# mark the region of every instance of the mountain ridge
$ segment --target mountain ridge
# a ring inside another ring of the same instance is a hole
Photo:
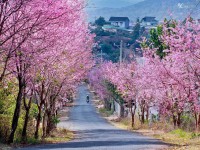
[[[130,20],[134,21],[139,17],[140,19],[144,17],[145,16],[154,16],[160,21],[164,20],[164,18],[171,18],[180,20],[185,19],[188,15],[189,17],[190,12],[193,12],[192,17],[196,19],[200,18],[200,3],[197,7],[197,5],[199,1],[197,0],[148,0],[144,0],[146,1],[139,2],[135,4],[126,7],[118,8],[105,8],[97,9],[92,11],[88,11],[90,19],[91,20],[93,20],[98,17],[101,16],[105,17],[107,20],[111,16],[117,16],[122,17],[126,16],[130,18]]]

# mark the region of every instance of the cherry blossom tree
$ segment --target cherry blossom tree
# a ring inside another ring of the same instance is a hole
[[[149,49],[146,51],[146,55],[149,60],[145,65],[147,69],[152,68],[151,72],[145,72],[144,76],[148,75],[148,80],[146,77],[146,81],[151,81],[151,87],[148,89],[154,88],[154,91],[160,90],[154,94],[156,99],[159,103],[160,107],[159,108],[161,113],[170,115],[173,119],[174,125],[180,127],[181,123],[181,116],[184,112],[189,111],[193,113],[196,119],[196,127],[198,126],[198,122],[199,102],[199,68],[199,41],[198,43],[199,35],[199,24],[196,24],[190,20],[187,20],[186,23],[180,23],[174,28],[163,25],[163,35],[159,38],[169,47],[165,50],[166,56],[161,61],[156,55],[156,49]]]
[[[83,10],[84,6],[84,1],[80,0],[71,1],[71,0],[46,1],[32,0],[33,1],[25,0],[18,0],[16,1],[7,1],[1,2],[1,47],[1,55],[0,59],[2,67],[1,68],[1,82],[6,75],[11,73],[18,81],[18,94],[16,100],[16,106],[13,118],[11,132],[8,143],[12,143],[17,126],[20,113],[22,99],[24,99],[24,104],[26,112],[26,117],[24,125],[24,130],[22,136],[26,136],[26,126],[27,126],[29,110],[31,106],[32,99],[35,98],[38,100],[38,107],[39,111],[35,137],[38,137],[38,130],[40,122],[42,108],[45,106],[47,111],[48,109],[54,113],[55,109],[50,109],[55,106],[57,98],[66,89],[71,89],[69,85],[75,85],[83,79],[86,75],[88,70],[92,67],[93,63],[91,53],[91,48],[93,41],[88,29]],[[27,97],[30,101],[26,104]]]
[[[98,83],[104,80],[108,81],[113,84],[117,92],[121,94],[122,98],[126,101],[131,101],[134,97],[135,101],[135,106],[138,106],[140,111],[140,118],[142,123],[144,123],[146,114],[146,120],[149,120],[149,108],[154,107],[161,115],[172,118],[173,120],[174,127],[181,127],[182,121],[181,119],[183,115],[189,112],[194,116],[196,123],[196,128],[199,128],[200,124],[200,119],[199,110],[200,104],[199,100],[200,94],[200,64],[200,52],[199,47],[200,31],[200,25],[195,23],[190,19],[188,19],[183,23],[174,22],[172,26],[165,22],[162,27],[162,34],[159,35],[159,41],[163,44],[165,48],[163,57],[158,56],[157,49],[151,42],[149,45],[142,44],[146,47],[143,47],[144,55],[142,64],[137,62],[132,62],[129,64],[123,64],[121,65],[110,63],[103,64],[97,72],[95,73],[102,78],[95,79],[93,76],[93,82],[91,83],[97,87],[94,83],[96,79]],[[101,95],[107,92],[106,86],[100,86],[101,91]]]

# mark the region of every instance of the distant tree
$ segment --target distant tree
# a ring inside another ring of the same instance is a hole
[[[102,26],[106,24],[105,18],[100,16],[99,18],[95,20],[95,24],[99,26]]]
[[[104,42],[101,46],[102,52],[106,54],[107,54],[108,58],[106,59],[110,60],[115,63],[119,61],[119,56],[120,54],[118,48],[117,50],[113,48],[111,44],[105,43]]]
[[[109,36],[112,34],[108,31],[105,31],[101,28],[103,27],[98,26],[100,27],[98,27],[91,32],[93,33],[97,36]]]
[[[166,47],[164,43],[163,43],[159,37],[162,35],[162,26],[157,26],[157,28],[155,29],[151,29],[150,32],[150,42],[154,44],[152,45],[154,48],[158,48],[156,53],[158,54],[156,55],[159,55],[161,59],[165,56],[165,53],[163,51]]]
[[[110,55],[110,57],[109,57],[112,62],[115,63],[119,62],[119,58],[120,52],[119,50],[113,50],[113,51]]]
[[[141,28],[140,23],[138,18],[137,21],[137,22],[133,29],[133,33],[132,38],[133,44],[140,36],[140,30]]]
[[[103,53],[107,53],[108,54],[112,53],[112,49],[111,45],[107,44],[102,44],[101,48],[103,52]]]
[[[154,45],[151,45],[155,48],[157,48],[157,50],[156,54],[159,56],[160,56],[161,59],[167,55],[165,54],[167,53],[163,52],[166,48],[167,50],[167,45],[165,44],[164,43],[160,37],[162,36],[163,32],[163,25],[158,25],[156,29],[151,29],[150,32],[150,42]],[[164,21],[165,26],[169,28],[175,28],[177,23],[175,20],[169,20],[169,22],[166,18]],[[170,33],[170,29],[168,29],[169,34]]]

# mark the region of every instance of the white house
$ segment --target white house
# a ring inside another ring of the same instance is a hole
[[[155,18],[157,17],[149,17],[145,16],[147,17],[142,18],[141,23],[141,25],[145,27],[152,26],[157,26],[158,24],[158,22]]]
[[[130,21],[128,17],[110,17],[109,21],[111,24],[112,25],[118,27],[124,28],[128,29],[129,27],[129,25]]]

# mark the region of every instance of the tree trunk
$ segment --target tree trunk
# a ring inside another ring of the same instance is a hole
[[[42,137],[45,138],[46,136],[46,111],[45,111],[43,116],[43,120],[42,127],[43,133]]]
[[[27,141],[27,129],[29,118],[29,114],[31,106],[32,100],[32,98],[30,98],[28,105],[27,107],[26,103],[26,99],[24,96],[24,106],[26,111],[24,123],[22,134],[22,141],[25,141],[23,142]]]
[[[47,115],[48,116],[47,123],[46,134],[49,135],[50,135],[51,131],[56,128],[56,126],[54,122],[53,121],[53,117],[55,117],[55,114],[52,114],[50,110]]]
[[[181,125],[181,113],[178,113],[177,120],[177,125],[179,129]]]
[[[124,106],[122,105],[120,105],[120,117],[123,118],[124,118]]]
[[[196,129],[197,132],[200,131],[200,113],[195,113],[195,117]]]
[[[35,133],[35,137],[34,135],[35,139],[38,139],[39,135],[39,130],[41,119],[41,114],[42,110],[40,109],[42,109],[42,105],[40,105],[39,109],[38,107],[39,110],[37,118],[36,128]]]
[[[145,122],[145,110],[143,106],[142,110],[141,119],[141,123],[144,124]]]
[[[48,111],[47,114],[47,123],[46,134],[49,135],[50,135],[50,133],[52,130],[53,129],[52,124],[52,116],[50,111]]]
[[[147,105],[146,114],[146,121],[150,120],[149,119],[149,107]]]
[[[177,119],[175,115],[173,115],[173,120],[174,128],[178,127],[177,126]]]
[[[194,115],[195,121],[196,130],[197,132],[199,127],[198,126],[198,116],[196,112]]]
[[[20,117],[21,103],[23,95],[23,90],[24,84],[21,77],[18,77],[19,85],[18,84],[19,88],[18,95],[16,101],[16,105],[13,117],[11,131],[8,142],[9,144],[12,143],[13,143],[15,131],[16,131],[18,125],[19,115]]]
[[[56,113],[56,105],[55,107],[56,103],[56,99],[54,98],[57,98],[53,96],[51,97],[50,98],[50,108],[47,112],[47,118],[48,116],[47,123],[47,130],[46,131],[47,135],[50,135],[50,133],[55,127],[56,129],[55,123],[53,121],[53,117],[57,116],[55,115]]]
[[[109,111],[111,110],[110,103],[107,99],[104,99],[104,108]]]
[[[200,114],[199,112],[198,119],[198,132],[200,129]]]
[[[38,139],[39,137],[39,131],[40,125],[42,114],[42,107],[45,106],[45,101],[44,97],[45,87],[43,82],[42,85],[40,93],[40,101],[38,105],[37,103],[38,107],[38,111],[40,111],[38,113],[36,126],[35,135],[34,134],[35,139]]]
[[[135,123],[135,117],[136,107],[136,103],[134,106],[134,111],[131,106],[131,115],[132,117],[131,116],[132,120],[132,127],[134,127]]]
[[[24,123],[22,134],[22,141],[24,141],[24,143],[27,139],[27,128],[29,117],[29,113],[30,109],[29,108],[26,112]]]
[[[26,141],[27,139],[27,131],[26,133],[29,119],[29,114],[31,106],[31,100],[29,100],[28,108],[26,108],[26,113],[24,123],[22,134],[22,141]]]

